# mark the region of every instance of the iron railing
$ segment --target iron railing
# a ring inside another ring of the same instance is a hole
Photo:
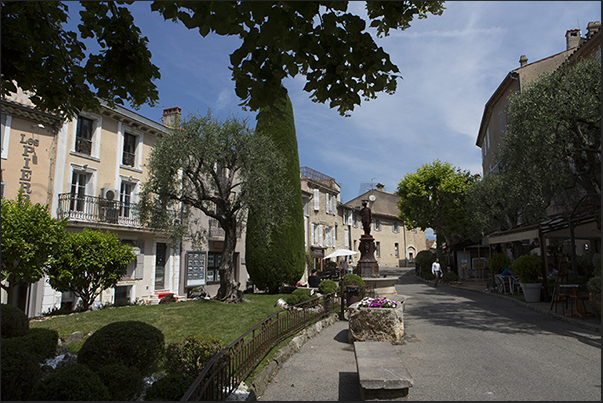
[[[57,211],[57,218],[62,219],[66,218],[73,220],[101,223],[107,223],[135,227],[141,227],[136,210],[136,204],[117,201],[110,201],[106,199],[93,196],[79,196],[75,194],[68,193],[64,194],[59,194],[59,201]]]
[[[224,401],[253,370],[268,352],[283,339],[310,324],[335,312],[340,309],[341,299],[336,292],[315,298],[277,312],[260,323],[212,358],[181,399],[181,401]]]

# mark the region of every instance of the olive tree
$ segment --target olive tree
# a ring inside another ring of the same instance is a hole
[[[234,255],[237,242],[237,232],[243,230],[249,206],[262,205],[259,221],[263,227],[264,242],[268,242],[273,228],[288,215],[278,208],[285,203],[290,194],[285,191],[284,184],[273,173],[283,170],[283,160],[269,139],[257,137],[247,126],[246,122],[233,117],[222,120],[215,119],[209,111],[206,115],[194,114],[183,119],[180,128],[172,130],[170,134],[160,137],[151,152],[147,164],[149,177],[141,193],[141,219],[154,220],[166,229],[180,227],[181,231],[178,236],[192,239],[196,242],[203,241],[203,230],[192,220],[200,213],[217,220],[224,232],[224,244],[220,266],[220,287],[214,299],[230,302],[238,302],[244,298],[234,278]],[[165,214],[166,208],[186,213],[177,215],[178,223]]]

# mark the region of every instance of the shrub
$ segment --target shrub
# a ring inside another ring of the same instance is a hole
[[[297,288],[290,294],[285,297],[286,302],[290,306],[296,305],[309,300],[315,298],[315,296],[311,294],[311,289]]]
[[[78,363],[89,365],[92,368],[98,368],[107,365],[120,363],[130,367],[135,367],[144,375],[150,374],[156,369],[163,354],[164,346],[164,334],[154,326],[138,321],[122,321],[111,323],[99,329],[86,340],[78,354]]]
[[[214,355],[221,351],[224,347],[221,341],[217,338],[194,335],[177,342],[171,343],[166,350],[166,355],[165,368],[167,373],[194,377],[198,376],[203,369]]]
[[[343,278],[344,289],[346,285],[357,285],[361,287],[362,289],[359,296],[362,300],[365,296],[365,289],[364,291],[365,283],[364,281],[359,275],[347,273]]]
[[[126,366],[122,364],[112,364],[101,367],[97,372],[99,377],[107,388],[110,395],[110,400],[117,401],[128,401],[135,400],[137,396],[141,393],[144,387],[144,382],[143,377],[139,370],[135,368]]]
[[[98,375],[85,365],[79,364],[72,364],[60,368],[45,379],[36,384],[30,396],[30,400],[49,401],[103,401],[110,400],[110,396],[106,386],[103,383]]]
[[[169,374],[155,382],[147,389],[144,401],[179,401],[191,385],[195,378],[194,378],[179,374]]]
[[[415,261],[419,268],[419,273],[418,273],[421,278],[431,279],[435,278],[431,271],[431,267],[432,263],[436,260],[436,255],[428,250],[424,250],[419,252],[418,251]]]
[[[498,274],[502,273],[504,269],[508,268],[511,262],[509,258],[505,255],[501,253],[496,253],[491,256],[487,261],[487,265],[491,270],[493,274]]]
[[[338,288],[338,284],[335,281],[327,279],[320,282],[318,288],[319,292],[323,294],[330,294],[336,292]]]
[[[7,304],[0,304],[0,316],[1,338],[6,338],[22,336],[26,334],[29,328],[29,320],[22,310],[15,306]]]
[[[454,282],[458,281],[458,275],[452,271],[450,272],[447,271],[443,273],[442,282],[445,283]]]
[[[601,292],[601,276],[595,276],[591,278],[590,278],[587,283],[587,289],[588,289],[590,293],[596,294],[600,294]]]
[[[3,340],[2,344],[10,347],[11,348],[19,348],[33,355],[38,362],[54,357],[56,354],[57,345],[59,336],[58,335],[58,331],[44,328],[31,328],[26,335]]]
[[[359,276],[355,274],[351,274],[347,273],[343,278],[343,281],[344,285],[358,285],[364,288],[365,284],[365,283],[363,279]]]
[[[542,261],[540,257],[535,255],[530,254],[521,256],[514,261],[512,267],[513,271],[519,278],[521,283],[534,283],[538,282],[538,278],[542,272]]]
[[[1,379],[0,400],[5,401],[13,401],[28,400],[32,389],[41,378],[42,374],[39,362],[34,355],[17,345],[11,345],[14,343],[5,343],[9,340],[3,340],[1,346],[0,360],[1,362],[1,371],[0,375]]]

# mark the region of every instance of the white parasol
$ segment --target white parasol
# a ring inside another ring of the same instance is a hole
[[[324,258],[324,259],[333,258],[341,256],[349,256],[357,254],[359,252],[346,249],[338,249],[336,250]]]

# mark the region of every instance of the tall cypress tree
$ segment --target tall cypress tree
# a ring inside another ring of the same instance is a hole
[[[294,284],[302,277],[305,267],[305,257],[304,224],[298,149],[292,105],[288,95],[269,107],[262,108],[257,116],[256,135],[268,137],[275,145],[278,151],[282,153],[286,161],[285,169],[280,172],[274,172],[286,185],[290,192],[282,209],[283,213],[280,225],[267,238],[260,217],[261,205],[251,206],[249,212],[246,235],[246,266],[252,281],[259,289],[267,289],[271,293],[276,293],[282,284]]]

